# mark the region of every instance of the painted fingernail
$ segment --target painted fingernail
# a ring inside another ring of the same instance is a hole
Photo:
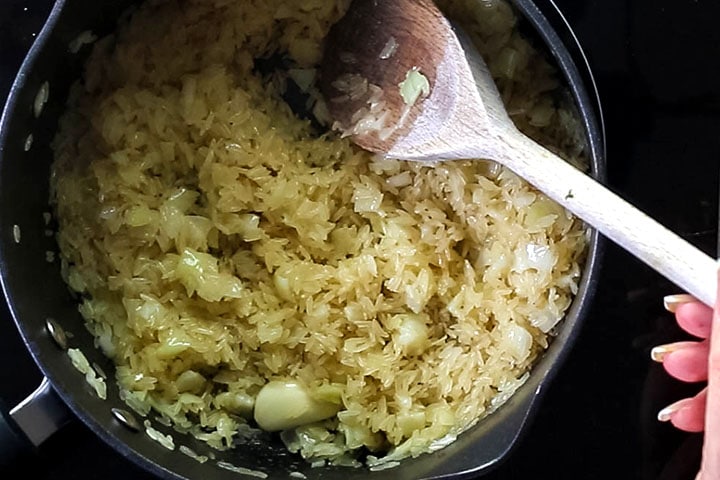
[[[687,402],[687,399],[683,399],[668,406],[664,408],[658,412],[657,419],[662,422],[666,422],[670,421],[673,415],[680,410],[685,407],[685,403]]]
[[[664,307],[668,312],[675,313],[678,306],[687,303],[695,302],[698,300],[691,295],[685,294],[679,294],[675,295],[671,295],[664,297],[663,301]]]
[[[662,345],[657,346],[653,348],[650,353],[651,359],[656,362],[662,363],[667,355],[680,349],[685,345],[685,342],[676,342],[678,343],[673,343]]]

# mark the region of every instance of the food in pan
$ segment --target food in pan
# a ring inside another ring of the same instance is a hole
[[[114,34],[95,43],[81,80],[74,86],[53,147],[52,200],[59,224],[58,239],[64,278],[80,300],[80,311],[101,350],[117,364],[115,375],[123,399],[140,414],[157,416],[219,449],[231,448],[259,428],[278,433],[290,450],[317,464],[380,465],[440,448],[505,402],[527,378],[571,302],[580,277],[586,243],[584,224],[506,169],[483,159],[427,166],[377,158],[330,131],[314,83],[326,33],[347,7],[346,0],[170,0],[146,2],[121,23]],[[525,131],[576,162],[583,156],[573,115],[556,103],[558,83],[548,62],[515,29],[516,17],[504,1],[448,0],[439,3],[451,17],[459,19],[487,59],[514,120]],[[299,117],[286,102],[290,91],[303,91],[316,122]]]

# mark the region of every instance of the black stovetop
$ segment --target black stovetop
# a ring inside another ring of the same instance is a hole
[[[720,165],[720,27],[720,3],[715,0],[556,0],[578,35],[596,76],[604,108],[607,136],[609,185],[624,197],[708,253],[716,257],[718,221],[718,181]],[[598,293],[578,341],[545,398],[539,414],[506,463],[484,479],[635,479],[692,480],[698,464],[701,435],[681,433],[655,420],[656,412],[671,402],[701,389],[700,385],[679,385],[648,359],[651,346],[682,338],[669,314],[662,309],[662,297],[679,290],[616,246],[607,245]],[[39,479],[147,479],[151,478],[98,440],[78,421],[56,434],[42,446],[35,460],[16,473]],[[34,36],[20,25],[29,22],[37,32],[52,3],[48,0],[0,0],[0,105],[5,99],[11,80]],[[40,375],[25,349],[7,312],[0,312],[0,395],[10,406],[20,401],[40,382]]]

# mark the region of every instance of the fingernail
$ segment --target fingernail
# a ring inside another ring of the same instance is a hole
[[[657,419],[662,422],[666,422],[670,421],[673,415],[678,411],[684,408],[687,399],[683,399],[668,406],[664,408],[658,412]]]
[[[680,349],[685,345],[685,342],[676,342],[678,343],[673,343],[662,345],[657,346],[653,348],[650,353],[650,356],[653,361],[660,363],[662,363],[667,355]]]
[[[664,307],[668,312],[675,313],[678,306],[687,303],[695,302],[698,300],[691,295],[685,294],[679,294],[675,295],[671,295],[664,297],[663,301]]]

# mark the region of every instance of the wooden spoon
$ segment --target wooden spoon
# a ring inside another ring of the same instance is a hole
[[[714,260],[554,154],[521,133],[515,126],[504,108],[500,95],[485,63],[472,44],[461,31],[454,29],[430,0],[354,0],[346,16],[331,29],[321,69],[320,86],[336,128],[344,130],[359,147],[396,159],[423,161],[481,158],[500,162],[686,291],[710,306],[715,305],[718,264]],[[415,95],[422,88],[423,78],[427,80],[425,95],[409,105],[400,93]],[[417,87],[398,86],[410,77]]]

